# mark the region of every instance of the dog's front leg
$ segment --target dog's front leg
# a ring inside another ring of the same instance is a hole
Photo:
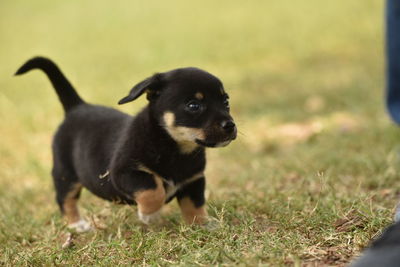
[[[112,181],[115,188],[129,198],[135,201],[138,207],[138,214],[139,218],[143,223],[148,224],[158,219],[160,211],[166,200],[166,193],[161,178],[156,175],[151,174],[141,171],[133,171],[128,173],[127,172],[117,175],[112,175]]]
[[[178,192],[177,197],[180,208],[184,219],[186,223],[191,224],[202,224],[206,222],[207,212],[205,208],[205,198],[204,194],[205,188],[205,179],[206,178],[202,177],[187,185]]]

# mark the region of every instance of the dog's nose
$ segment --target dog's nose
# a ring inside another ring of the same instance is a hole
[[[222,121],[221,126],[226,132],[232,132],[235,128],[235,123],[231,120],[224,120],[226,121]]]

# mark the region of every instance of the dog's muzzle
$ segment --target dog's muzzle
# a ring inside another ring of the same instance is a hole
[[[228,120],[221,122],[219,132],[218,130],[218,135],[214,135],[216,134],[210,136],[204,140],[196,139],[195,142],[200,145],[202,146],[209,147],[222,147],[226,146],[232,141],[236,139],[237,133],[237,129],[235,123],[231,120]]]

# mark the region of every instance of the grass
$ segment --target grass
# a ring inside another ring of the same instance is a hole
[[[382,1],[277,1],[204,1],[197,3],[177,0],[152,2],[128,1],[66,1],[62,3],[45,0],[31,1],[14,0],[0,2],[1,41],[0,46],[0,119],[2,123],[0,137],[0,264],[9,266],[64,265],[268,265],[272,266],[289,265],[344,265],[390,222],[399,192],[399,146],[398,129],[388,120],[383,103],[384,82]],[[155,72],[188,65],[204,68],[220,77],[230,93],[232,110],[241,132],[239,139],[226,148],[208,151],[208,209],[215,227],[210,230],[182,225],[176,203],[166,206],[164,220],[160,225],[145,227],[138,222],[134,207],[118,206],[101,200],[84,191],[81,204],[84,215],[95,222],[99,229],[91,233],[73,236],[73,246],[62,248],[68,234],[55,202],[50,174],[51,164],[50,148],[52,135],[63,116],[62,109],[48,80],[39,72],[16,78],[11,76],[23,62],[34,55],[47,55],[57,62],[85,99],[133,113],[145,105],[145,100],[117,108],[116,102],[137,82]]]

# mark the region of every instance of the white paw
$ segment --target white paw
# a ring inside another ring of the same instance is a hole
[[[91,230],[92,228],[90,223],[82,219],[80,219],[80,220],[74,223],[68,224],[68,228],[77,232],[80,233],[86,232]]]
[[[144,214],[139,211],[138,212],[138,216],[141,221],[145,224],[147,225],[155,222],[159,220],[160,218],[160,211],[155,212],[151,214]]]
[[[215,218],[210,216],[207,216],[206,218],[206,222],[202,225],[200,226],[204,229],[208,231],[215,231],[221,228],[222,227],[220,222]]]

